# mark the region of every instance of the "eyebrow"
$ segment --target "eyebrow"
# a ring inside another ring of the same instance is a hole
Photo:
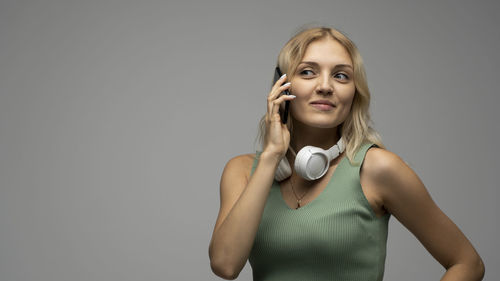
[[[318,66],[320,65],[316,62],[310,61],[303,61],[299,63],[302,64],[307,64],[312,65],[317,67]],[[345,67],[353,69],[353,67],[349,64],[338,64],[333,68],[340,68]]]

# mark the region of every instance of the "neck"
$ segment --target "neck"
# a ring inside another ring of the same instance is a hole
[[[308,126],[299,122],[295,120],[289,120],[293,122],[293,133],[290,140],[290,146],[297,154],[304,146],[312,146],[319,147],[323,149],[327,150],[334,146],[338,141],[340,137],[337,133],[337,127],[331,128],[317,128]],[[292,173],[292,177],[295,178],[294,181],[298,186],[309,186],[317,182],[317,180],[313,181],[308,181],[298,176],[294,175],[296,173]],[[295,154],[294,156],[289,149],[286,155],[288,159],[289,163],[294,163],[295,159]],[[339,158],[337,157],[334,161],[338,161]]]
[[[296,153],[305,146],[311,145],[312,146],[319,147],[326,150],[334,146],[338,141],[340,137],[337,133],[337,127],[329,128],[314,128],[293,120],[293,135],[291,136],[290,145]]]

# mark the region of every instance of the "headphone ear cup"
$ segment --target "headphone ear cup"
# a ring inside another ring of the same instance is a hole
[[[278,165],[278,166],[275,173],[275,180],[279,182],[291,176],[292,172],[291,167],[286,157],[283,157]]]
[[[312,146],[306,146],[300,150],[296,157],[294,166],[297,173],[303,178],[307,180],[315,180],[321,178],[327,171],[329,167],[329,160],[326,151],[320,148]]]

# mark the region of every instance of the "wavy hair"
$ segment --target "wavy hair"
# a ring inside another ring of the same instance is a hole
[[[283,73],[289,74],[289,79],[294,75],[310,43],[323,39],[328,37],[337,41],[347,50],[353,63],[355,93],[351,107],[350,113],[344,122],[338,126],[337,131],[343,140],[346,147],[346,155],[352,165],[359,165],[359,163],[354,163],[354,156],[361,146],[367,142],[371,142],[382,148],[385,148],[378,133],[371,126],[372,122],[369,111],[369,107],[371,95],[367,83],[366,75],[363,62],[360,54],[354,43],[345,35],[336,29],[328,27],[311,27],[298,32],[287,42],[281,50],[278,56],[277,65]],[[258,136],[257,137],[262,148],[266,130],[265,115],[260,120]],[[292,137],[293,135],[293,129],[292,122],[288,122],[287,125]]]

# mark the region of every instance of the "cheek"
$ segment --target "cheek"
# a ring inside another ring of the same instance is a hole
[[[297,102],[298,96],[295,100],[290,103],[289,110],[289,114],[290,114],[292,118],[300,120],[304,119],[303,118],[303,113],[308,109],[304,108],[304,104]]]
[[[292,102],[291,100],[290,105],[289,109],[291,113],[298,112],[302,110],[303,110],[304,104],[303,106],[304,101],[307,101],[309,96],[312,91],[309,87],[303,83],[292,81],[292,85],[293,85],[290,90],[290,94],[295,95],[296,97]],[[282,103],[282,107],[284,110],[284,103]]]
[[[339,112],[340,116],[343,116],[341,118],[345,119],[350,113],[352,109],[352,105],[354,100],[355,93],[355,89],[354,87],[351,87],[344,89],[346,91],[338,92],[338,100],[341,105],[341,111]]]
[[[314,92],[314,85],[313,83],[309,83],[306,81],[301,80],[297,79],[292,79],[294,80],[291,80],[292,85],[290,89],[290,93],[298,97],[296,98],[306,97],[312,93]]]
[[[295,100],[294,101],[290,103],[289,110],[291,114],[295,114],[294,113],[299,111],[297,107],[297,103],[294,102]],[[284,108],[284,105],[281,107]]]
[[[337,93],[339,101],[344,104],[346,105],[350,105],[352,102],[354,98],[355,94],[355,87],[346,87],[342,89]]]

